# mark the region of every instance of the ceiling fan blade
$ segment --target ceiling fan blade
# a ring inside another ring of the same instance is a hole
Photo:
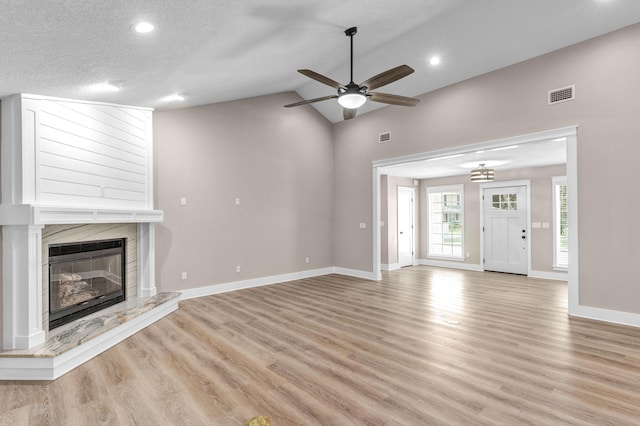
[[[297,70],[298,72],[310,78],[327,85],[336,89],[343,87],[341,84],[329,78],[315,72],[311,70],[306,69]]]
[[[357,111],[357,109],[355,109],[343,108],[343,116],[344,120],[349,120],[355,118]]]
[[[407,97],[403,96],[376,92],[377,93],[369,93],[371,101],[389,104],[403,106],[416,106],[420,101],[419,99]]]
[[[383,72],[375,76],[370,78],[361,84],[361,86],[366,86],[370,90],[374,90],[377,88],[384,86],[409,75],[413,73],[415,70],[407,65],[402,65]]]
[[[284,107],[294,107],[313,103],[330,99],[338,98],[338,96],[336,95],[329,95],[331,96],[326,96],[312,99],[308,100],[301,101],[294,103],[285,105]]]

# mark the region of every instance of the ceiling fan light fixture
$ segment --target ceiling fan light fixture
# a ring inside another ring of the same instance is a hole
[[[364,94],[357,92],[346,92],[340,96],[339,94],[338,103],[343,107],[349,109],[356,109],[362,106],[366,101],[366,97]]]
[[[343,85],[327,77],[308,69],[299,69],[298,72],[308,77],[333,88],[337,90],[337,95],[325,96],[284,105],[286,108],[305,105],[330,99],[337,99],[339,105],[343,107],[343,120],[353,119],[356,115],[357,109],[365,104],[368,97],[373,102],[395,105],[408,106],[414,106],[420,103],[419,99],[392,94],[371,92],[371,91],[405,77],[415,71],[407,65],[401,65],[383,72],[372,77],[360,84],[356,84],[353,79],[353,37],[357,32],[357,28],[353,27],[345,30],[345,35],[350,38],[350,81],[347,85]]]
[[[472,170],[470,174],[470,181],[473,182],[483,183],[484,182],[490,182],[494,181],[494,176],[495,172],[494,169],[489,169],[485,167],[485,163],[481,163],[478,168]]]

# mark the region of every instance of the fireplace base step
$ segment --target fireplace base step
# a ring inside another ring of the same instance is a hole
[[[0,380],[53,380],[57,378],[167,315],[177,309],[181,293],[173,292],[166,292],[151,297],[129,300],[55,329],[43,344],[28,350],[16,350],[0,352]]]

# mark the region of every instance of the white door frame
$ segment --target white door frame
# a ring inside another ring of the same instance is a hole
[[[484,209],[483,196],[484,189],[491,188],[511,187],[516,186],[522,186],[526,187],[527,195],[526,199],[527,205],[526,231],[527,243],[527,275],[531,275],[531,231],[530,227],[531,219],[531,199],[530,180],[515,180],[513,181],[503,181],[479,184],[480,206],[480,229],[483,229],[484,223]],[[484,237],[485,233],[481,231],[480,238],[480,256],[481,262],[484,258]],[[482,270],[484,270],[484,262],[481,263]]]
[[[491,141],[454,148],[427,152],[418,154],[373,161],[372,166],[372,208],[373,212],[372,259],[373,270],[370,275],[372,279],[381,280],[382,276],[380,268],[381,263],[380,196],[380,179],[384,167],[448,155],[463,154],[483,149],[487,149],[534,142],[546,139],[567,138],[567,185],[569,193],[568,206],[569,221],[571,228],[577,231],[569,233],[569,248],[568,289],[568,313],[572,315],[587,316],[589,308],[579,305],[579,281],[578,208],[578,180],[577,141],[578,125],[568,127]]]
[[[411,265],[415,265],[415,258],[416,260],[415,252],[416,244],[415,221],[415,207],[416,189],[415,187],[401,186],[396,186],[396,226],[397,242],[396,246],[397,258],[397,263],[400,267],[400,252],[399,245],[400,238],[399,217],[399,195],[401,190],[411,191],[412,196],[412,202],[410,212],[411,219],[412,255]]]

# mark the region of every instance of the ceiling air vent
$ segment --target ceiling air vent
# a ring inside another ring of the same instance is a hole
[[[391,140],[391,136],[390,132],[386,132],[379,134],[379,142],[380,144],[389,142]]]
[[[548,92],[548,104],[550,105],[571,100],[575,99],[575,85],[571,85],[563,88],[552,90]]]

